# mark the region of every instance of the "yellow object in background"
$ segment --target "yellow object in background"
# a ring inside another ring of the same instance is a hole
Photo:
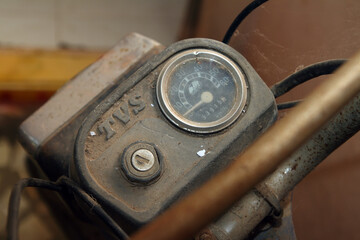
[[[0,92],[18,91],[22,92],[26,91],[45,92],[51,92],[55,91],[74,76],[89,65],[97,60],[102,54],[101,52],[76,51],[72,50],[23,50],[0,49]]]

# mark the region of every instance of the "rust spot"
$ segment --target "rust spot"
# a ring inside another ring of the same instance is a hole
[[[292,168],[293,171],[295,171],[298,165],[297,162]]]
[[[213,234],[210,229],[205,229],[201,231],[195,238],[195,240],[215,240],[217,239]]]

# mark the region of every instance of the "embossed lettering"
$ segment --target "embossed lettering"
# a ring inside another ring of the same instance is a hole
[[[114,119],[110,116],[109,118],[105,120],[102,124],[99,125],[98,129],[100,133],[101,134],[106,133],[106,140],[108,140],[116,133],[111,127],[112,124],[114,124]]]
[[[126,124],[131,121],[131,108],[135,116],[136,115],[140,112],[145,109],[146,106],[144,102],[141,98],[141,95],[137,94],[134,96],[130,97],[128,101],[122,102],[120,103],[119,107],[114,108],[109,111],[112,111],[111,115],[101,123],[98,127],[99,135],[106,134],[106,135],[105,139],[108,140],[114,136],[117,132],[110,126],[116,124],[117,120],[122,123]]]
[[[145,104],[141,99],[141,96],[139,95],[137,95],[129,99],[129,104],[134,107],[133,110],[134,114],[136,115],[145,108],[146,105]]]
[[[125,103],[121,103],[123,104],[121,105],[119,110],[118,108],[113,114],[114,117],[118,119],[123,123],[125,124],[130,121],[130,117],[128,109],[128,106],[126,102]]]

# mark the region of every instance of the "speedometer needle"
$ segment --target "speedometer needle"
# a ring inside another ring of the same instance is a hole
[[[206,91],[201,94],[201,98],[200,101],[193,106],[186,112],[185,113],[183,116],[185,116],[189,114],[203,104],[212,102],[213,98],[213,94],[210,92]]]

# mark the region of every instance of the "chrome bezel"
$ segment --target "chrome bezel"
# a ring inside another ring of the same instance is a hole
[[[223,130],[235,121],[240,115],[245,106],[247,95],[246,83],[245,76],[238,65],[234,63],[231,59],[220,53],[209,49],[192,49],[181,52],[170,58],[161,71],[157,82],[156,93],[158,102],[163,113],[170,121],[180,128],[190,132],[201,133],[211,133]],[[215,121],[205,123],[203,122],[197,122],[189,120],[176,111],[170,102],[169,95],[167,90],[171,79],[170,78],[179,65],[184,62],[193,59],[196,61],[197,58],[204,58],[211,59],[218,62],[227,68],[228,71],[232,74],[236,89],[236,94],[234,104],[230,111],[223,117]]]

